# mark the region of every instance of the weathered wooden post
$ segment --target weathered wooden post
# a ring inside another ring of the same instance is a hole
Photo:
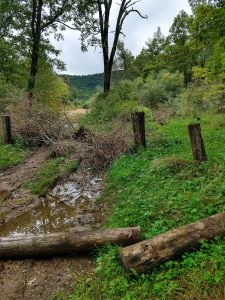
[[[11,128],[11,121],[10,116],[6,115],[3,115],[1,116],[2,120],[2,127],[4,143],[7,144],[12,144],[13,142]]]
[[[201,127],[200,123],[196,124],[191,124],[188,126],[190,139],[191,143],[193,156],[196,161],[202,162],[207,160],[207,157],[205,148],[201,132]]]
[[[134,139],[136,146],[141,146],[146,147],[145,127],[145,116],[144,112],[134,112],[136,113],[132,113],[132,122],[134,134]]]

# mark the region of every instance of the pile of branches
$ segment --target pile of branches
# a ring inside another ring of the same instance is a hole
[[[129,147],[129,141],[132,140],[124,128],[126,127],[123,122],[117,124],[115,129],[108,132],[102,132],[94,133],[84,127],[78,128],[71,124],[67,116],[63,119],[62,114],[51,113],[44,108],[40,104],[34,103],[31,109],[27,109],[24,105],[9,108],[9,112],[12,120],[13,130],[13,134],[21,139],[26,145],[39,147],[44,145],[49,147],[53,156],[73,154],[74,158],[82,162],[85,167],[89,167],[94,171],[101,171],[106,169],[117,156],[125,152]]]
[[[82,164],[86,167],[91,167],[92,170],[97,171],[102,171],[108,168],[115,158],[116,157],[128,150],[131,138],[124,129],[124,124],[108,133],[102,133],[94,134],[82,126],[74,135],[74,139],[79,143],[76,143],[76,151],[80,153],[80,159],[82,160]]]
[[[21,139],[26,145],[31,146],[40,146],[44,145],[49,146],[57,145],[59,140],[66,139],[70,138],[72,134],[65,122],[57,113],[52,113],[48,111],[38,104],[34,103],[32,108],[28,109],[22,105],[21,106],[9,107],[9,112],[12,120],[12,124],[13,130],[14,135]]]

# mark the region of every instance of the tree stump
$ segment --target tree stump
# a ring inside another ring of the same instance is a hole
[[[11,121],[10,116],[6,115],[2,115],[1,117],[2,119],[2,123],[3,139],[5,144],[11,144],[13,143],[11,127]]]
[[[144,112],[136,112],[132,114],[132,121],[134,136],[135,145],[139,147],[140,146],[146,147],[145,127],[145,116]]]
[[[201,132],[201,126],[198,122],[198,124],[191,124],[188,126],[190,139],[191,143],[193,156],[196,161],[202,162],[207,160],[207,157],[205,148]]]

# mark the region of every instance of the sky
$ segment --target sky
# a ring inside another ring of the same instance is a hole
[[[121,39],[125,42],[125,47],[131,51],[133,55],[138,55],[148,39],[152,37],[157,28],[160,27],[164,35],[168,34],[170,26],[171,26],[174,18],[182,9],[191,14],[191,10],[187,0],[142,0],[134,6],[144,15],[148,15],[148,19],[143,19],[134,13],[130,14],[125,21],[123,28],[123,32],[126,37],[121,36]],[[82,53],[80,45],[79,32],[68,29],[64,33],[64,40],[60,41],[53,41],[53,43],[61,52],[60,58],[66,65],[67,70],[62,72],[69,74],[84,75],[104,72],[103,71],[103,60],[101,50],[100,48],[95,49],[94,47],[89,47],[88,52]],[[118,10],[118,0],[113,0],[113,4],[110,23],[112,24],[110,30],[113,30]]]

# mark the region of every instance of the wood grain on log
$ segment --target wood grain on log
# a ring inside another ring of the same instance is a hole
[[[0,259],[11,258],[33,257],[66,254],[70,253],[73,254],[91,251],[97,247],[101,247],[108,244],[129,245],[139,242],[141,240],[139,227],[132,228],[124,228],[104,230],[105,229],[82,232],[74,232],[39,235],[35,236],[35,235],[13,237],[5,238],[0,238]]]
[[[127,270],[133,269],[139,272],[145,272],[154,268],[166,261],[178,258],[187,251],[197,250],[200,246],[200,241],[202,240],[211,241],[215,236],[225,237],[225,212],[221,213],[194,223],[174,229],[175,230],[170,231],[152,238],[122,249],[121,254],[122,263]]]

